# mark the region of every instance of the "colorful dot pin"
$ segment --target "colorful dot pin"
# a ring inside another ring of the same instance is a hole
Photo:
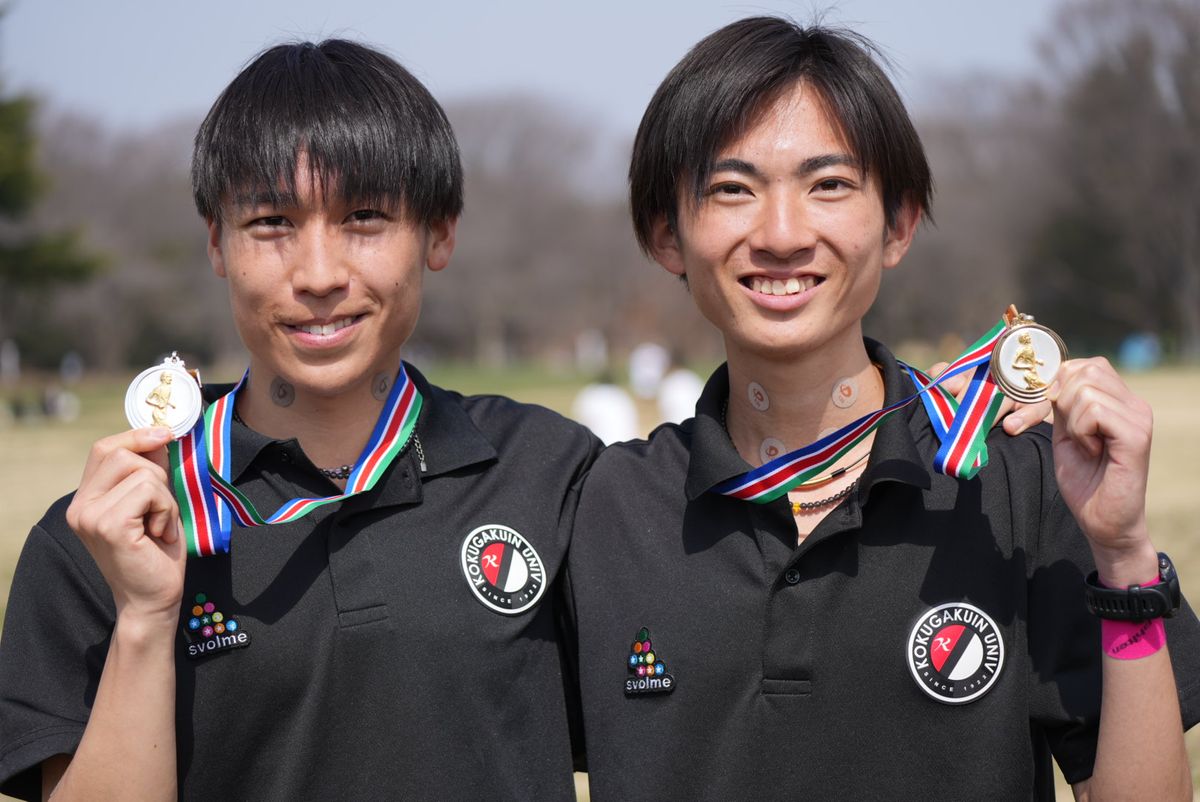
[[[632,652],[639,654],[643,651],[642,642],[635,642],[632,647]]]
[[[217,623],[214,627],[214,632],[217,634],[223,634],[226,629],[223,623]]]
[[[215,609],[215,605],[211,602],[204,603],[204,611],[208,613],[212,613]]]
[[[637,641],[646,641],[649,637],[649,630],[644,627],[639,630],[637,637]]]
[[[227,631],[233,632],[238,630],[239,626],[236,620],[229,620],[226,624]]]
[[[203,636],[206,638],[212,637],[214,633],[213,626],[205,626],[201,631]]]
[[[222,612],[214,612],[212,615],[212,620],[217,623],[223,622],[224,618]]]
[[[202,604],[206,602],[207,598],[206,594],[202,593],[198,593],[195,597],[195,602],[198,604]]]
[[[197,605],[192,608],[192,613],[194,616],[198,616],[202,615],[204,611],[202,606]]]
[[[201,624],[200,619],[193,617],[189,620],[188,625],[189,629],[196,630],[200,628]]]

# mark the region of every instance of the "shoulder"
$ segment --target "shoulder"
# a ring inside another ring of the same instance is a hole
[[[486,434],[492,432],[537,431],[544,438],[585,441],[591,438],[589,429],[557,412],[536,404],[520,402],[506,396],[489,394],[465,396],[453,391],[437,389],[444,399],[460,406],[480,430]]]
[[[1050,424],[1042,423],[1016,436],[1009,435],[998,424],[989,433],[987,440],[989,463],[980,474],[987,480],[987,474],[1002,471],[1010,486],[1031,489],[1035,486],[1042,490],[1043,496],[1049,497],[1058,493],[1054,473],[1052,430]]]
[[[592,485],[599,480],[618,479],[623,482],[637,482],[648,476],[672,476],[680,472],[686,472],[691,450],[693,419],[689,418],[681,423],[664,423],[652,431],[647,438],[617,443],[607,446],[597,459],[588,477],[588,484]]]
[[[470,423],[491,445],[501,457],[528,455],[560,464],[574,463],[584,468],[591,464],[603,447],[597,437],[584,426],[542,406],[520,402],[504,396],[490,394],[465,396],[457,392],[430,386],[431,401],[444,410],[448,407],[465,416]]]
[[[33,549],[58,553],[85,572],[95,571],[98,579],[99,573],[92,558],[66,521],[66,512],[74,496],[73,492],[55,501],[32,529],[26,544],[26,551]]]
[[[31,528],[15,567],[9,598],[7,614],[11,621],[21,620],[27,627],[38,621],[45,621],[47,616],[65,621],[96,621],[101,628],[110,623],[115,613],[111,591],[93,558],[67,524],[65,516],[72,494],[55,501],[38,523]]]

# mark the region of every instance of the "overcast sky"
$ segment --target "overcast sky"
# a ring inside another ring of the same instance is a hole
[[[261,48],[284,39],[346,36],[380,45],[416,73],[442,101],[515,90],[540,93],[578,108],[611,133],[630,134],[657,83],[691,45],[719,26],[746,15],[777,12],[807,20],[824,7],[826,21],[853,26],[882,44],[901,71],[896,77],[907,98],[918,106],[929,98],[938,82],[975,71],[1015,76],[1033,71],[1033,40],[1048,25],[1055,4],[1049,0],[1008,0],[1000,4],[951,0],[841,0],[837,3],[783,2],[736,3],[711,0],[610,0],[596,4],[529,0],[469,3],[360,0],[335,6],[328,0],[154,0],[0,0],[11,8],[0,24],[0,77],[9,89],[33,90],[57,108],[82,110],[117,128],[143,129],[168,119],[200,116],[241,66]]]

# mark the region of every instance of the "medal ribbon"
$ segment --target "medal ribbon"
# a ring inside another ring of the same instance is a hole
[[[248,372],[234,389],[211,404],[191,432],[168,446],[174,486],[190,556],[208,556],[229,551],[232,521],[243,527],[288,523],[303,517],[319,507],[336,503],[373,488],[411,438],[422,404],[422,397],[401,363],[397,378],[371,435],[352,471],[344,492],[334,496],[290,499],[267,517],[259,513],[249,499],[231,483],[230,433],[237,392],[245,385]]]
[[[902,363],[917,386],[918,392],[893,404],[864,416],[809,445],[781,456],[759,467],[714,486],[713,492],[761,504],[774,501],[809,479],[823,472],[877,428],[886,419],[918,398],[922,397],[942,445],[934,459],[934,469],[941,473],[967,479],[974,477],[987,461],[986,436],[997,416],[1004,395],[990,379],[989,366],[992,350],[1007,327],[1003,318],[933,379]],[[973,372],[968,391],[961,405],[939,385],[950,377],[968,371]]]

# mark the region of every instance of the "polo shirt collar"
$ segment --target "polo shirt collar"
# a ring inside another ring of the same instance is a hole
[[[482,462],[499,459],[497,449],[476,426],[461,404],[461,395],[431,385],[421,373],[409,364],[405,363],[406,370],[425,400],[416,427],[425,454],[426,470],[423,476],[432,477]]]
[[[421,372],[406,362],[406,371],[422,395],[423,401],[416,428],[425,456],[426,469],[422,476],[429,477],[447,473],[473,464],[497,459],[498,455],[494,446],[479,430],[463,408],[458,395],[430,384]],[[234,482],[252,465],[264,449],[274,444],[299,448],[295,439],[275,441],[245,426],[234,425],[231,429],[231,475]],[[401,493],[405,498],[392,498],[395,482],[388,481],[393,471],[384,476],[384,486],[378,504],[413,502],[410,493]],[[210,385],[205,388],[205,399],[210,402],[231,390],[232,385]],[[404,459],[404,454],[414,450],[411,441],[397,459]]]
[[[697,403],[685,490],[688,500],[695,500],[715,486],[752,469],[737,452],[728,435],[723,420],[723,412],[729,393],[728,367],[724,363],[710,377]],[[888,418],[877,428],[868,467],[860,480],[859,499],[865,499],[874,485],[888,481],[896,481],[927,489],[931,486],[929,469],[918,450],[909,424],[920,402],[915,401]],[[888,349],[874,340],[863,338],[870,359],[881,368],[885,386],[885,407],[911,395],[915,389],[911,380]]]

